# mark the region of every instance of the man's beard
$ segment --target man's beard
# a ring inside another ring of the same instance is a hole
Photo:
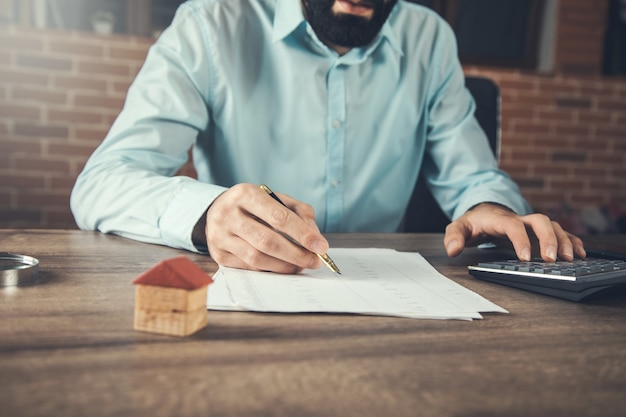
[[[320,40],[336,45],[349,48],[364,46],[370,44],[379,32],[398,0],[369,0],[374,7],[372,17],[368,18],[344,13],[335,14],[332,10],[335,0],[305,0],[303,3],[308,21]]]

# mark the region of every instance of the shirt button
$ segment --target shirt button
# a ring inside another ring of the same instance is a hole
[[[333,179],[335,180],[332,180],[331,184],[333,188],[337,188],[339,185],[339,181],[337,179]]]
[[[337,129],[341,127],[342,123],[340,120],[336,119],[335,121],[334,119],[333,126],[336,130]]]

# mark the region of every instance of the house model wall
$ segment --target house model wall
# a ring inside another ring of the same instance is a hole
[[[213,282],[212,278],[208,275],[187,257],[182,256],[165,260],[160,262],[136,278],[133,282],[136,286],[134,322],[134,330],[177,336],[186,336],[196,332],[208,324],[208,312],[206,307],[207,291],[208,286]]]

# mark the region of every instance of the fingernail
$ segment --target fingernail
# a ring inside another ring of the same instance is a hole
[[[572,259],[574,255],[573,250],[573,248],[569,246],[567,246],[562,249],[563,258]]]
[[[556,248],[551,246],[546,249],[546,257],[550,259],[551,260],[556,260]]]
[[[530,249],[528,248],[523,248],[520,255],[521,260],[526,261],[530,261],[531,257]]]
[[[459,242],[457,240],[453,240],[449,242],[446,247],[447,251],[452,251],[457,250],[459,246]]]

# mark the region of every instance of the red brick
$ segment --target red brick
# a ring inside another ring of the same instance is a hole
[[[532,135],[544,135],[549,133],[551,129],[549,124],[545,124],[520,122],[515,124],[514,130],[517,134]]]
[[[602,125],[595,128],[595,133],[596,138],[600,139],[605,138],[611,138],[622,139],[626,140],[626,126],[610,126]]]
[[[623,181],[626,181],[626,167],[613,167],[608,170],[608,174],[616,179]],[[626,195],[623,196],[626,198]]]
[[[605,124],[610,123],[612,118],[610,112],[604,111],[600,111],[593,110],[589,111],[583,111],[579,112],[578,119],[580,123],[591,124]]]
[[[64,189],[65,190],[71,190],[75,183],[76,179],[76,175],[64,175],[66,174],[58,175],[54,173],[50,177],[49,182],[50,188],[54,190]]]
[[[88,157],[92,154],[96,147],[95,145],[90,144],[86,145],[81,143],[61,143],[58,142],[54,143],[50,143],[48,146],[48,151],[50,155],[64,155],[68,157],[81,156]]]
[[[608,200],[607,196],[600,194],[591,192],[587,194],[576,193],[571,196],[571,201],[573,205],[578,205],[582,208],[595,207],[599,207],[603,205]]]
[[[569,80],[563,80],[553,79],[551,80],[542,80],[539,85],[539,90],[542,94],[553,95],[572,95],[580,93],[580,84]]]
[[[44,38],[26,36],[20,35],[22,36],[2,36],[3,32],[0,30],[0,49],[19,51],[38,52],[42,52],[44,49]]]
[[[15,126],[14,131],[16,135],[25,136],[37,137],[54,138],[69,138],[69,128],[66,126],[60,126],[39,124],[17,123]]]
[[[127,92],[131,85],[133,81],[132,79],[129,79],[125,81],[119,81],[113,82],[113,91],[116,93],[124,94]]]
[[[29,154],[29,155],[41,153],[41,143],[33,141],[25,140],[16,140],[4,139],[0,141],[0,152],[12,155]]]
[[[72,61],[68,59],[64,59],[29,55],[23,55],[21,54],[17,56],[17,63],[18,67],[58,71],[70,71],[72,68]]]
[[[530,174],[529,169],[529,165],[525,163],[521,163],[514,161],[501,161],[499,165],[501,169],[502,169],[509,174],[513,176],[524,176]]]
[[[587,153],[583,152],[572,151],[562,150],[555,150],[551,156],[551,160],[555,162],[578,162],[576,163],[585,162],[588,158]]]
[[[531,92],[538,91],[538,80],[531,78],[525,78],[521,79],[506,79],[502,80],[499,84],[501,91],[524,91]]]
[[[618,97],[619,97],[619,90],[616,84],[611,82],[607,82],[602,80],[598,80],[594,82],[587,82],[581,84],[581,93],[583,96]]]
[[[131,76],[131,71],[129,65],[107,63],[100,61],[82,61],[78,63],[78,69],[80,74],[92,76],[97,75],[110,75],[114,76],[127,77]]]
[[[60,194],[48,191],[30,192],[26,191],[18,193],[17,198],[17,202],[19,206],[30,207],[69,207],[69,193],[65,194]]]
[[[5,189],[6,190],[0,190],[0,207],[11,207],[15,206],[15,202],[14,199],[15,193],[14,191],[10,191]]]
[[[6,208],[0,209],[0,227],[5,228],[22,227],[20,226],[33,227],[41,225],[42,215],[40,210],[34,209],[25,209],[20,207],[15,209]]]
[[[53,78],[53,86],[58,87],[65,88],[71,90],[90,90],[100,92],[105,92],[107,89],[107,81],[84,77],[71,76],[55,75]]]
[[[591,139],[587,137],[577,137],[572,139],[573,143],[570,147],[579,151],[592,152],[600,148],[607,146],[607,142],[603,140],[597,139]]]
[[[510,104],[515,104],[527,106],[550,106],[553,104],[553,100],[549,97],[539,94],[534,94],[518,91],[513,95],[509,96],[505,95],[502,96],[502,100],[503,106]]]
[[[591,133],[591,128],[588,126],[570,124],[568,125],[561,124],[555,126],[555,133],[558,135],[567,135],[573,137],[577,137],[577,136],[586,138],[590,137]]]
[[[545,180],[542,178],[514,178],[514,179],[520,187],[526,188],[530,188],[539,189],[544,187],[545,185]]]
[[[28,158],[22,157],[13,159],[14,164],[16,169],[25,172],[35,173],[38,172],[69,172],[70,168],[70,163],[66,160],[43,158],[40,156],[29,156]]]
[[[621,140],[617,140],[613,141],[613,146],[616,152],[626,152],[626,138],[622,138]]]
[[[45,184],[45,180],[43,176],[24,174],[11,174],[5,173],[0,176],[0,187],[27,188],[44,188]]]
[[[118,110],[122,108],[124,104],[124,98],[101,96],[91,96],[80,94],[75,96],[74,103],[75,105],[81,107],[107,108],[110,109]]]
[[[547,164],[543,163],[541,164],[536,164],[534,169],[534,173],[538,175],[545,176],[555,177],[571,175],[572,167],[568,166],[563,166],[562,164],[556,165],[551,163]]]
[[[48,110],[48,118],[57,122],[65,122],[74,124],[99,124],[103,122],[103,117],[99,112],[75,110]]]
[[[599,69],[599,59],[595,60],[598,62],[587,64],[576,64],[565,62],[567,60],[561,59],[562,62],[557,66],[558,71],[565,73],[571,74],[582,75],[593,75],[598,73]]]
[[[592,100],[588,97],[558,97],[554,100],[554,104],[558,107],[564,108],[587,109],[591,108],[593,104]]]
[[[45,218],[47,222],[47,227],[52,228],[73,229],[77,229],[77,227],[73,216],[70,210],[67,206],[64,210],[57,211],[47,210],[45,212]]]
[[[626,100],[622,99],[602,98],[598,100],[598,109],[602,110],[613,111],[620,111],[626,112]]]
[[[0,103],[0,118],[7,118],[29,120],[39,120],[41,117],[41,112],[39,108],[34,106],[10,104]]]
[[[584,178],[606,178],[607,174],[607,170],[606,167],[598,166],[594,165],[588,166],[590,165],[573,165],[571,168],[573,176]]]
[[[75,134],[76,138],[81,141],[85,140],[91,142],[101,142],[106,136],[110,127],[108,126],[105,128],[100,128],[102,129],[92,127],[88,128],[84,127],[76,129]]]
[[[34,73],[21,70],[8,70],[0,68],[0,83],[6,83],[13,86],[20,85],[28,85],[47,86],[49,78],[48,75],[39,73],[35,74]]]
[[[67,104],[67,94],[63,92],[46,90],[38,88],[39,89],[20,87],[14,88],[13,95],[14,99],[18,101],[33,101],[39,104]]]
[[[590,181],[590,186],[594,191],[599,192],[606,192],[614,194],[618,192],[623,188],[624,184],[623,182],[618,182],[605,177],[597,179],[592,178]]]
[[[582,186],[586,186],[585,182],[580,181],[575,179],[551,179],[549,183],[550,188],[554,190],[580,190]]]
[[[626,165],[626,155],[622,154],[609,153],[605,152],[597,151],[598,152],[591,153],[590,160],[591,163],[601,164],[605,166],[609,164],[622,165]]]
[[[550,135],[542,136],[536,142],[533,149],[539,150],[539,149],[543,150],[562,149],[566,149],[571,148],[574,141],[570,136],[566,135],[554,135]]]
[[[519,120],[528,121],[534,119],[534,113],[533,109],[525,107],[509,106],[501,108],[501,117],[503,121],[514,120]]]
[[[111,47],[109,53],[112,58],[136,61],[142,64],[145,60],[147,52],[147,48],[141,47]]]
[[[118,116],[120,111],[121,111],[121,106],[120,109],[111,114],[107,114],[103,115],[105,119],[105,125],[108,126],[112,126],[113,122],[114,123]]]
[[[82,41],[72,41],[65,39],[52,40],[49,45],[50,51],[56,54],[68,54],[74,56],[100,57],[103,56],[104,48],[100,45],[93,43],[86,43]]]

